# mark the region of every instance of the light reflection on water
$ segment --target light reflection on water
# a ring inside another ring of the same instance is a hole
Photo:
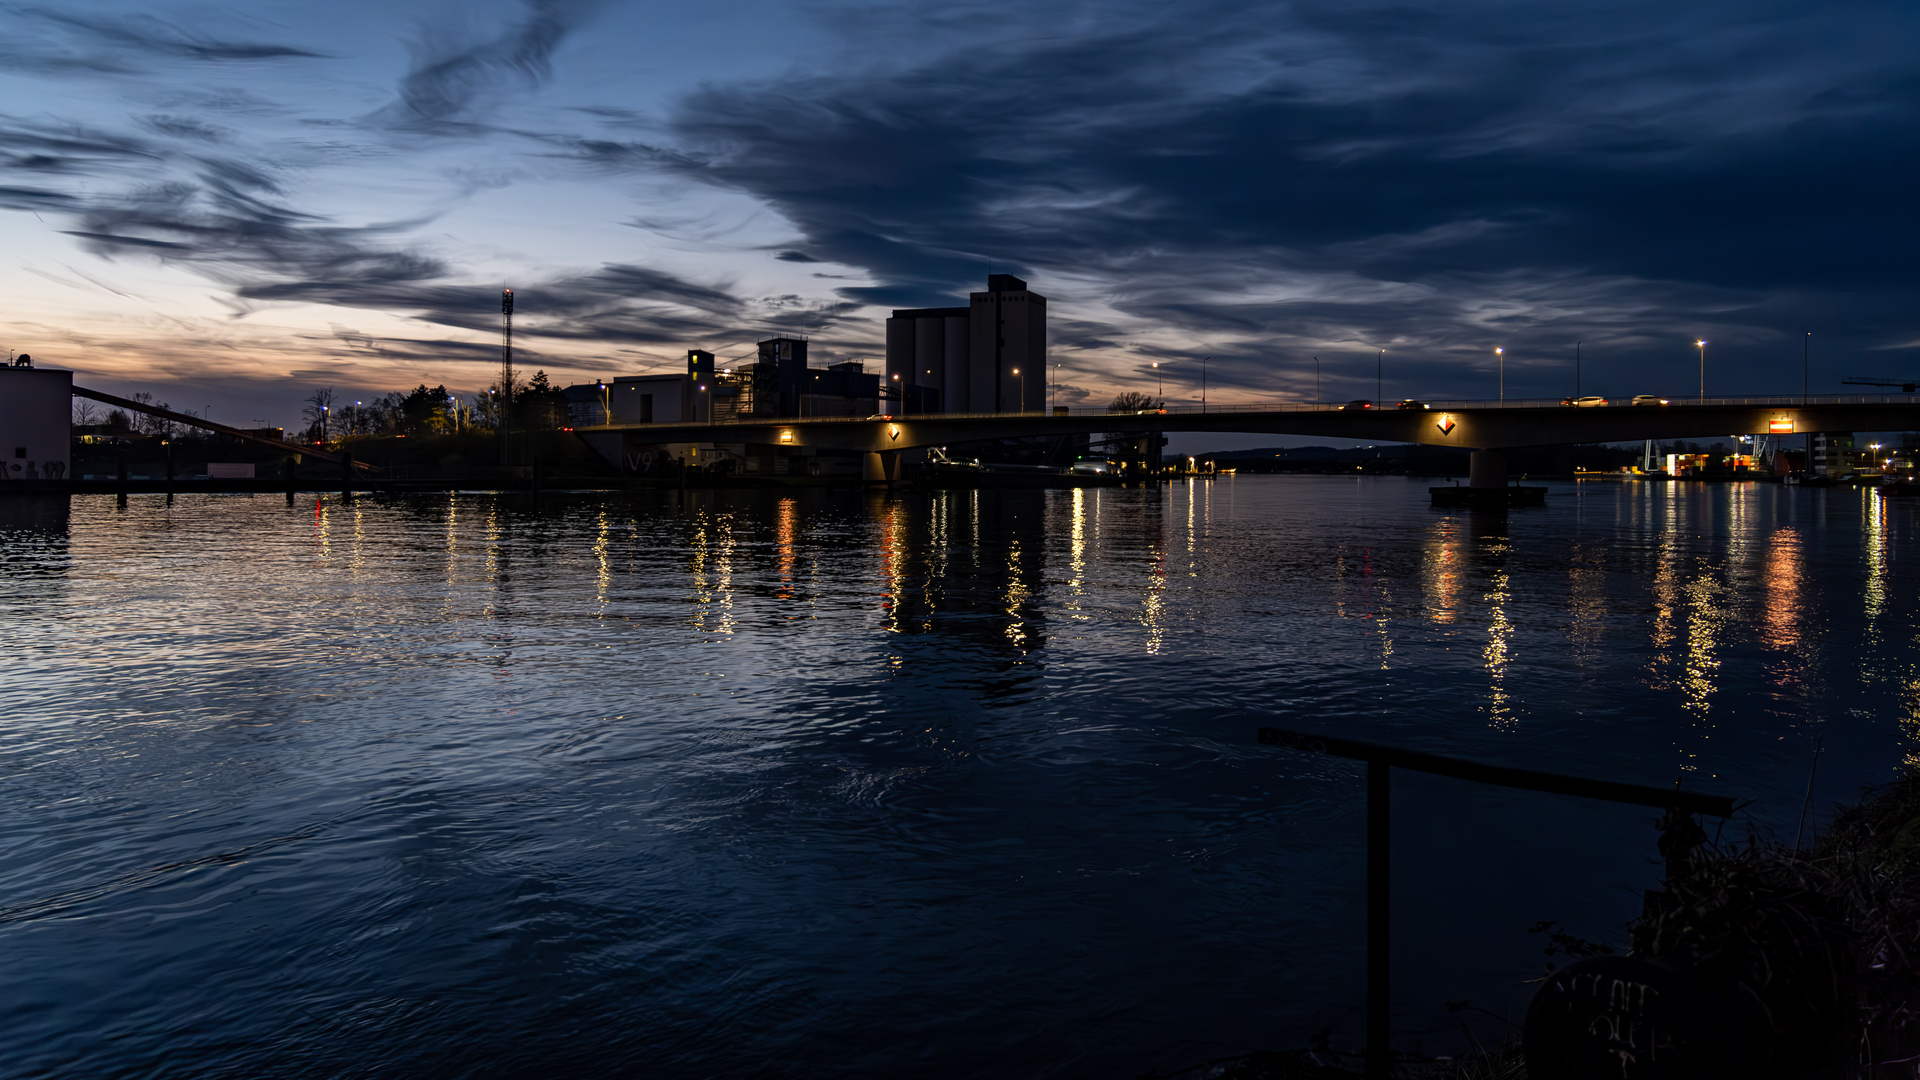
[[[1421,484],[1346,478],[1238,478],[1164,489],[878,495],[794,491],[512,498],[469,495],[316,504],[227,497],[0,503],[0,607],[10,646],[0,727],[0,1055],[24,1075],[598,1074],[1116,1075],[1300,1042],[1322,1024],[1359,1039],[1360,773],[1348,764],[1257,748],[1260,723],[1318,729],[1487,760],[1644,783],[1686,782],[1753,801],[1742,824],[1791,831],[1819,736],[1822,805],[1920,755],[1913,503],[1861,493],[1737,485],[1556,485],[1549,508],[1505,517],[1429,510]],[[1517,1009],[1539,953],[1523,928],[1545,918],[1605,937],[1651,882],[1651,813],[1411,777],[1396,783],[1398,1006],[1406,1039],[1449,1045],[1448,999]]]

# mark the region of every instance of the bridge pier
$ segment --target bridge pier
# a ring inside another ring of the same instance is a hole
[[[1507,461],[1502,450],[1480,450],[1471,452],[1470,457],[1469,487],[1476,489],[1488,488],[1503,489],[1508,485]]]
[[[898,480],[900,452],[896,451],[881,451],[864,454],[863,479],[867,485],[882,485],[890,487]]]

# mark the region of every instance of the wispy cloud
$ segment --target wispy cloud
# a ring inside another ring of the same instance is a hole
[[[397,100],[380,114],[381,121],[400,128],[453,134],[485,123],[501,92],[540,86],[550,77],[553,54],[565,38],[603,4],[603,0],[524,0],[524,14],[507,27],[489,33],[446,22],[421,25],[410,47],[414,61],[398,87]]]
[[[0,17],[8,22],[8,33],[0,39],[0,57],[11,70],[50,74],[73,73],[132,73],[155,61],[182,60],[215,63],[253,62],[320,58],[322,54],[296,46],[264,41],[242,41],[203,34],[149,15],[114,17],[77,13],[73,10],[29,5],[0,6]]]

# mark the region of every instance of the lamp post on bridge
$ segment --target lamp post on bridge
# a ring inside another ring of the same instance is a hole
[[[1497,347],[1495,350],[1499,365],[1499,401],[1504,404],[1504,347]]]
[[[1695,341],[1699,352],[1699,402],[1704,405],[1704,346],[1706,342],[1703,338]]]

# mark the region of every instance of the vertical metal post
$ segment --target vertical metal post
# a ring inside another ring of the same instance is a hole
[[[1368,761],[1367,838],[1367,989],[1366,1022],[1367,1055],[1366,1074],[1370,1080],[1381,1080],[1389,1075],[1390,1055],[1389,1024],[1390,996],[1390,804],[1389,765],[1379,760]]]

